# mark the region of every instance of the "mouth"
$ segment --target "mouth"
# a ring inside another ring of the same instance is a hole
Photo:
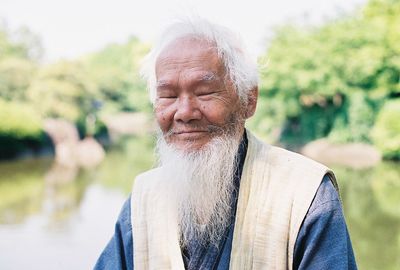
[[[205,133],[208,131],[200,130],[182,130],[180,131],[174,131],[173,134],[175,135],[190,134],[196,134]]]
[[[208,135],[208,131],[200,130],[178,130],[180,131],[175,131],[170,135],[172,135],[171,138],[174,138],[179,141],[192,141],[203,140],[201,139]]]

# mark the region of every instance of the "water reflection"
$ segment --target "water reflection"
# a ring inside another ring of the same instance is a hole
[[[122,205],[130,191],[134,177],[140,172],[149,169],[154,162],[153,153],[153,138],[133,138],[124,141],[112,151],[108,153],[107,159],[96,169],[80,169],[75,166],[66,166],[55,163],[50,159],[25,160],[21,161],[0,163],[0,269],[90,269],[112,234],[115,221]],[[24,254],[23,261],[18,254]]]
[[[50,159],[45,159],[0,163],[0,269],[90,269],[111,235],[119,211],[130,190],[135,175],[151,167],[154,162],[153,151],[153,142],[151,138],[140,138],[125,141],[121,147],[108,152],[101,166],[93,170],[73,170],[53,164]],[[400,269],[400,169],[398,163],[383,163],[373,169],[358,171],[342,168],[334,168],[338,176],[345,213],[352,239],[357,261],[360,269]],[[24,254],[24,261],[17,255]]]
[[[49,168],[51,164],[51,160],[47,159],[41,159],[37,160],[34,160],[0,163],[0,224],[13,224],[22,223],[27,217],[40,211],[45,185],[43,180],[43,176]]]
[[[54,163],[48,172],[44,176],[45,186],[44,195],[42,203],[42,211],[49,219],[49,226],[56,228],[64,225],[65,223],[79,206],[83,198],[84,193],[88,185],[92,179],[79,175],[79,169],[75,166],[70,167],[61,165],[57,163]]]
[[[341,168],[335,168],[339,181],[346,219],[348,224],[359,269],[400,269],[400,246],[398,240],[400,236],[400,217],[397,213],[400,206],[400,169],[398,164],[382,163],[373,169],[358,171]]]
[[[400,175],[399,164],[395,163],[385,163],[378,167],[374,172],[372,179],[372,189],[376,199],[382,211],[386,214],[398,219],[400,218]]]
[[[61,222],[59,219],[57,223],[52,222],[54,217],[47,215],[46,211],[42,211],[25,219],[23,223],[11,225],[0,225],[0,269],[50,269],[91,269],[97,257],[109,239],[113,231],[114,222],[117,218],[118,212],[125,199],[125,195],[118,191],[109,190],[98,184],[92,184],[87,187],[84,193],[83,199],[80,203],[79,207],[73,211],[69,211],[68,217]]]

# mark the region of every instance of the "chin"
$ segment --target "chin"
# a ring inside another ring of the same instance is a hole
[[[208,145],[210,141],[203,142],[201,141],[187,141],[183,142],[172,142],[170,145],[177,149],[177,150],[182,151],[186,153],[188,153],[200,150],[207,146]]]
[[[180,151],[187,152],[187,153],[200,150],[207,146],[213,140],[207,136],[202,136],[198,138],[193,138],[180,136],[182,137],[178,138],[180,137],[175,138],[171,138],[171,140],[167,141],[168,144],[174,148]]]

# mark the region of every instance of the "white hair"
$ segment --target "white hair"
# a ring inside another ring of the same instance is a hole
[[[173,193],[170,198],[175,200],[179,227],[180,233],[180,241],[182,246],[186,246],[192,241],[197,241],[203,244],[217,245],[230,223],[232,215],[232,193],[234,189],[233,177],[237,162],[236,154],[238,150],[239,144],[235,134],[230,134],[226,133],[218,137],[215,137],[204,147],[198,151],[186,152],[176,149],[173,145],[169,145],[160,134],[157,144],[157,150],[163,169],[164,180],[169,181]]]
[[[236,111],[223,126],[213,126],[213,130],[218,130],[219,135],[214,137],[205,145],[199,149],[190,151],[190,141],[187,142],[187,147],[181,149],[170,143],[161,130],[158,131],[157,152],[159,159],[159,164],[163,169],[164,180],[170,182],[171,202],[176,204],[178,222],[181,235],[180,241],[182,246],[186,246],[192,241],[197,241],[203,244],[210,244],[216,246],[232,220],[232,193],[235,188],[233,180],[238,161],[237,156],[242,130],[239,123],[242,121],[240,112]]]
[[[153,104],[156,99],[156,73],[155,71],[156,61],[161,52],[172,42],[184,37],[193,37],[210,42],[216,47],[217,52],[225,67],[226,74],[233,83],[239,97],[243,102],[247,103],[250,90],[257,86],[258,82],[258,74],[256,62],[246,51],[240,37],[227,28],[220,25],[214,24],[204,19],[196,18],[182,20],[171,25],[165,29],[156,45],[152,49],[145,59],[141,71],[141,75],[147,80],[147,84],[149,91],[150,100]]]

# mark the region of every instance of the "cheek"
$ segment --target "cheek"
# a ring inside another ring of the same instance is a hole
[[[164,108],[164,107],[159,106],[155,108],[155,114],[156,120],[161,129],[164,131],[168,130],[171,124],[172,124],[173,114],[168,108]]]
[[[231,118],[236,117],[241,109],[240,103],[238,99],[227,99],[223,100],[220,100],[217,102],[210,104],[205,104],[205,108],[203,111],[205,115],[207,115],[208,120],[213,123],[221,126],[230,122],[231,122],[236,119]]]
[[[221,126],[221,125],[225,124],[226,120],[226,119],[230,113],[230,111],[228,107],[227,107],[223,104],[215,103],[217,104],[207,104],[201,105],[202,112],[203,114],[210,123],[213,124]]]

